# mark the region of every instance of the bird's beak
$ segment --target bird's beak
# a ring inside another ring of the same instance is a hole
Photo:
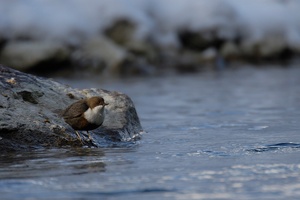
[[[105,106],[110,104],[108,103],[104,103]]]

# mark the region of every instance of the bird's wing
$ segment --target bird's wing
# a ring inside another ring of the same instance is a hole
[[[81,100],[79,101],[78,101],[70,105],[64,112],[63,117],[67,119],[74,118],[76,118],[80,116],[89,108],[88,105],[87,105],[85,100]]]

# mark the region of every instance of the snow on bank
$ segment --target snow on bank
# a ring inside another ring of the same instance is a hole
[[[178,44],[176,33],[181,30],[202,31],[215,29],[220,37],[228,39],[241,36],[248,41],[255,42],[263,40],[267,37],[272,37],[283,40],[287,44],[292,47],[299,47],[300,43],[300,0],[208,0],[154,0],[150,1],[146,0],[91,0],[87,1],[77,0],[66,0],[62,1],[58,0],[12,0],[14,1],[0,0],[0,33],[2,38],[12,39],[16,38],[25,37],[40,39],[57,39],[68,43],[77,42],[86,37],[99,33],[109,26],[115,19],[124,18],[134,22],[137,26],[136,37],[142,38],[151,38],[161,43]]]
[[[68,42],[77,42],[82,39],[96,34],[111,24],[115,20],[121,18],[125,18],[138,24],[139,31],[143,30],[145,26],[142,24],[148,24],[145,20],[145,13],[142,13],[137,4],[132,1],[126,1],[118,0],[114,1],[106,0],[91,0],[87,1],[77,0],[66,0],[62,1],[58,0],[25,0],[27,1],[19,0],[8,1],[6,0],[0,0],[0,36],[8,39],[21,38],[25,37],[40,39],[54,39]]]
[[[256,43],[264,41],[277,43],[282,43],[293,49],[293,48],[297,48],[299,51],[300,39],[300,1],[294,0],[266,0],[262,1],[256,0],[248,1],[247,3],[243,3],[243,1],[235,0],[227,0],[237,12],[240,19],[240,28],[239,30],[247,42]]]
[[[187,67],[190,71],[206,62],[215,62],[219,56],[228,59],[248,59],[289,58],[294,55],[300,55],[300,0],[294,0],[90,0],[86,1],[80,0],[0,0],[0,63],[22,70],[26,70],[49,61],[54,61],[51,66],[61,63],[70,63],[79,66],[95,67],[123,73],[124,68],[133,67],[132,71],[144,71],[153,65],[171,66],[175,68]]]

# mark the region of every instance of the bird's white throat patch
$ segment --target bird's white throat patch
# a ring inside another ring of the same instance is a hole
[[[104,119],[104,107],[100,105],[101,106],[97,106],[92,109],[90,108],[86,111],[84,112],[84,116],[86,120],[90,123],[98,125],[101,125],[103,123]]]

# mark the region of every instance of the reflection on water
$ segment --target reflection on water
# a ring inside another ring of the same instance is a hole
[[[0,156],[0,161],[1,165],[0,172],[0,179],[30,178],[47,177],[53,177],[69,175],[76,175],[80,174],[101,172],[105,171],[105,164],[100,158],[104,156],[104,152],[99,149],[68,149],[70,150],[62,149],[51,149],[47,150],[38,150],[26,152],[12,153],[7,153]]]
[[[110,81],[101,81],[96,78],[87,80],[59,80],[79,88],[100,87],[111,90],[123,91],[133,99],[143,126],[146,131],[141,140],[127,143],[115,144],[106,148],[58,149],[46,149],[0,155],[0,192],[3,199],[121,199],[263,199],[297,199],[300,195],[300,140],[299,136],[300,124],[300,69],[295,68],[279,69],[261,69],[245,68],[239,70],[225,71],[221,73],[207,73],[192,75]]]

